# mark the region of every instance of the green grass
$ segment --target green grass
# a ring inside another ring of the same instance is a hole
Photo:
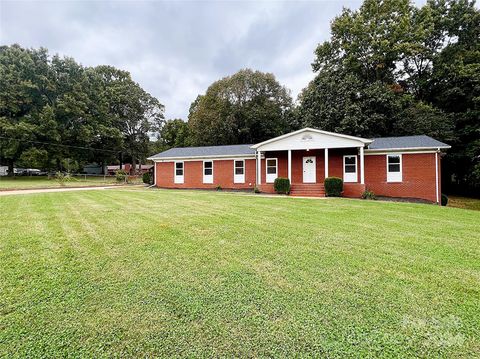
[[[19,176],[15,177],[0,177],[0,190],[30,189],[41,188],[46,188],[86,186],[95,186],[112,185],[117,184],[114,177],[108,177],[104,178],[103,176],[97,177],[89,177],[77,176],[72,178],[68,181],[66,181],[62,184],[53,178],[51,179],[45,176]]]
[[[450,207],[461,208],[480,211],[480,199],[471,198],[456,196],[449,196],[449,200],[447,205]]]
[[[0,197],[0,357],[79,357],[144,356],[182,357],[245,356],[416,357],[471,357],[480,355],[480,212],[430,205],[337,199],[316,200],[293,198],[276,198],[212,192],[110,189],[103,191],[51,193]]]

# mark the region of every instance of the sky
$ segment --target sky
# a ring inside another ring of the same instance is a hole
[[[46,47],[50,52],[72,57],[85,66],[110,65],[130,72],[133,79],[165,105],[165,117],[187,119],[189,107],[199,94],[204,94],[210,84],[243,68],[247,68],[273,73],[279,82],[290,90],[294,99],[314,76],[311,67],[316,46],[330,37],[330,21],[342,11],[342,7],[357,9],[362,1],[265,1],[257,2],[235,1],[120,1],[10,1],[0,0],[0,45],[10,45],[16,43],[24,47]]]

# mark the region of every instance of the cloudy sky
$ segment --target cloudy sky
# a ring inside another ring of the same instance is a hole
[[[37,2],[0,0],[0,44],[7,45],[17,43],[24,47],[46,47],[53,53],[70,56],[87,66],[107,64],[130,71],[134,80],[163,103],[166,107],[166,118],[178,117],[186,119],[190,103],[214,81],[244,68],[249,68],[274,73],[280,82],[291,90],[293,98],[314,76],[310,67],[316,45],[329,38],[329,25],[334,16],[341,12],[342,7],[359,8],[361,1],[276,1],[252,2],[230,1],[63,1]]]

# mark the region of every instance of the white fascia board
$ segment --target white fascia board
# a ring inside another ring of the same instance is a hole
[[[418,147],[406,148],[372,149],[364,149],[365,155],[385,154],[393,152],[417,153],[433,153],[438,152],[442,149],[448,149],[452,147],[450,146],[442,146],[440,147],[434,147],[430,148]]]
[[[222,160],[245,159],[255,159],[255,153],[250,155],[233,155],[201,156],[196,156],[174,157],[157,157],[159,158],[152,157],[147,159],[157,162],[161,162],[182,161],[191,161],[214,160]]]

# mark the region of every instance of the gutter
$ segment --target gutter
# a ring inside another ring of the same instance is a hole
[[[440,149],[449,149],[452,147],[450,146],[443,146],[439,147],[418,147],[398,148],[385,148],[365,149],[365,152],[371,153],[380,152],[409,151],[440,151]]]
[[[218,155],[202,156],[198,156],[166,157],[150,157],[146,159],[156,162],[161,161],[187,160],[210,159],[218,159],[249,158],[253,159],[255,158],[255,154],[243,154],[241,155]]]

